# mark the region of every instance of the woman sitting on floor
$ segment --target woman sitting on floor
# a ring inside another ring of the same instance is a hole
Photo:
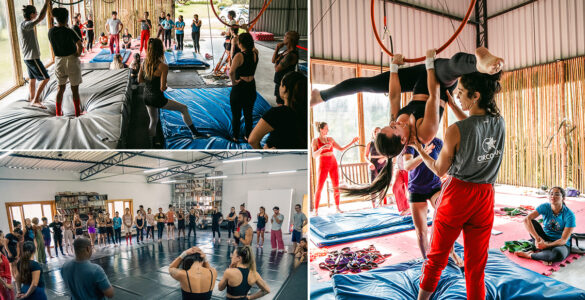
[[[576,225],[574,213],[568,208],[564,202],[566,194],[564,189],[560,187],[552,187],[549,193],[549,203],[544,203],[540,205],[524,219],[524,225],[534,240],[535,245],[537,249],[542,250],[537,252],[516,252],[516,255],[520,257],[542,261],[544,264],[549,265],[555,262],[560,262],[567,258],[570,253],[570,237]],[[542,214],[544,227],[535,219]]]
[[[255,127],[250,135],[249,142],[252,147],[256,149],[261,149],[260,142],[265,135],[271,133],[266,142],[265,148],[288,149],[306,149],[307,145],[307,78],[302,73],[293,71],[286,74],[281,81],[280,90],[281,97],[284,101],[284,105],[274,107],[264,114]]]
[[[182,299],[211,299],[212,294],[217,276],[217,271],[212,267],[206,259],[205,253],[198,247],[193,247],[187,250],[186,250],[177,258],[173,261],[169,267],[169,274],[181,284]],[[182,261],[183,265],[182,271],[178,268]]]
[[[122,58],[121,54],[115,54],[112,61],[110,65],[110,70],[112,70],[123,69],[127,67],[123,62],[123,58]]]
[[[218,288],[221,292],[227,287],[226,299],[257,299],[271,292],[269,287],[256,270],[256,266],[253,253],[249,245],[237,247],[232,254],[230,267],[225,271],[223,277],[220,282]],[[248,296],[249,291],[253,285],[257,285],[260,291]]]
[[[99,39],[100,47],[100,48],[104,49],[109,47],[108,44],[108,39],[106,35],[102,32]]]

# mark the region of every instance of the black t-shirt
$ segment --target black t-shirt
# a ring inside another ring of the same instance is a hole
[[[76,43],[81,40],[80,36],[73,30],[67,27],[60,26],[58,27],[54,27],[50,29],[48,34],[50,42],[54,52],[55,56],[64,57],[69,56],[75,54],[77,50]]]
[[[12,233],[8,233],[5,237],[7,240],[7,247],[10,252],[11,256],[11,257],[15,257],[17,254],[17,247],[19,239],[14,235]]]
[[[53,228],[53,231],[55,235],[61,235],[62,233],[62,229],[63,223],[61,222],[53,222],[48,226]]]
[[[73,29],[77,35],[81,37],[82,35],[81,30],[78,24],[75,24],[73,27]]]
[[[218,212],[212,215],[212,224],[214,227],[219,226],[219,219],[223,217],[222,213]]]
[[[87,23],[86,29],[87,27],[88,29],[86,30],[94,30],[89,28],[93,28],[94,26],[94,24],[92,20],[88,20]]]
[[[39,279],[38,284],[37,286],[40,288],[44,288],[44,282],[42,274],[42,267],[37,261],[31,260],[30,261],[30,272],[39,271],[41,272],[41,275]],[[31,285],[31,282],[23,282],[23,284]],[[18,269],[20,269],[20,260],[17,264]]]
[[[132,35],[130,34],[126,35],[125,33],[123,36],[122,34],[122,39],[124,43],[130,43],[132,38]]]
[[[189,214],[189,221],[190,225],[194,225],[196,221],[196,215],[193,214]]]
[[[267,147],[281,149],[307,149],[307,133],[306,120],[299,119],[297,113],[289,107],[282,105],[284,106],[273,107],[261,117],[275,130],[270,133],[270,135],[267,140]]]
[[[235,213],[236,212],[230,212],[228,216],[228,217],[232,218],[230,217],[234,217]],[[237,222],[237,215],[235,219],[233,220],[235,221],[230,221],[228,222],[233,223]]]

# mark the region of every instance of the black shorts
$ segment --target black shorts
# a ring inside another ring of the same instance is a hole
[[[420,203],[425,202],[428,200],[430,200],[435,193],[441,190],[441,188],[438,188],[429,193],[424,194],[420,193],[410,193],[409,200],[410,203]]]
[[[29,78],[31,79],[42,80],[49,79],[50,77],[45,67],[42,62],[38,59],[33,59],[35,60],[24,60],[26,66],[27,66]]]
[[[174,227],[175,226],[174,222],[167,222],[167,226],[169,226],[170,228],[170,226]]]
[[[106,234],[106,227],[98,227],[98,233],[101,234]]]
[[[149,106],[157,108],[162,108],[167,105],[167,104],[169,100],[161,94],[159,95],[149,94],[145,93],[144,97],[144,101],[147,106]]]
[[[185,229],[185,224],[184,220],[179,220],[178,223],[178,229]]]

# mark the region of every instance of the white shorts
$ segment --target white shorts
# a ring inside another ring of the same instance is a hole
[[[65,85],[69,79],[71,86],[79,86],[82,82],[81,68],[80,63],[80,59],[74,55],[71,55],[66,57],[55,57],[55,74],[57,79],[58,85]]]
[[[128,226],[124,225],[124,232],[126,233],[130,233],[131,235],[132,231],[132,226]]]

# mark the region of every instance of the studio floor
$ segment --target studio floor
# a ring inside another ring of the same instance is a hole
[[[198,246],[205,252],[211,265],[218,270],[218,277],[212,299],[225,299],[225,291],[218,291],[217,286],[223,272],[230,265],[230,255],[236,247],[226,242],[227,231],[221,233],[224,238],[220,243],[212,243],[212,236],[210,230],[199,230],[196,239],[165,240],[166,233],[161,242],[156,241],[137,244],[133,240],[133,246],[127,247],[123,238],[121,247],[110,246],[103,248],[96,248],[92,257],[92,262],[98,264],[103,268],[115,290],[114,299],[181,299],[181,285],[168,274],[168,265],[185,250],[193,246]],[[306,294],[307,283],[306,276],[306,264],[302,264],[296,271],[293,266],[294,258],[292,254],[271,251],[270,237],[268,233],[263,248],[256,248],[254,239],[254,248],[257,270],[270,287],[271,293],[261,299],[292,299],[290,289],[296,293]],[[64,262],[72,257],[51,259],[42,275],[45,282],[48,299],[69,299],[68,291],[61,277],[60,268]],[[291,235],[284,235],[285,245],[290,244]],[[249,293],[255,293],[259,289],[255,287]],[[304,287],[305,291],[297,290]]]

